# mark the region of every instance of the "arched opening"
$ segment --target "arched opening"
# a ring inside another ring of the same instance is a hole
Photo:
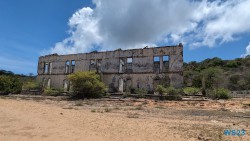
[[[47,88],[50,88],[51,86],[51,79],[49,78],[47,82]]]
[[[163,85],[165,87],[169,87],[170,85],[170,80],[168,75],[164,76],[161,80],[161,85]]]
[[[68,81],[67,80],[63,80],[63,85],[64,91],[68,91]]]
[[[126,90],[127,92],[131,92],[132,86],[132,82],[131,78],[127,78],[126,83]]]
[[[156,85],[160,85],[160,77],[158,76],[156,76],[153,81],[153,85],[154,89],[158,86]]]
[[[122,93],[123,93],[124,87],[124,81],[121,77],[118,82],[118,91]]]

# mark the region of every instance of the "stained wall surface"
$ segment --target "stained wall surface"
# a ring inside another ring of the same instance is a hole
[[[77,54],[63,55],[51,54],[53,55],[40,56],[38,64],[38,75],[37,79],[42,82],[46,85],[53,88],[66,88],[70,86],[69,82],[66,79],[68,74],[79,71],[84,71],[95,70],[101,74],[102,81],[109,87],[109,92],[121,92],[128,91],[132,89],[143,88],[147,89],[149,91],[153,91],[155,86],[159,84],[166,86],[173,86],[178,88],[182,87],[183,83],[183,47],[181,44],[176,46],[168,46],[148,48],[141,49],[121,50],[102,52],[83,53]]]

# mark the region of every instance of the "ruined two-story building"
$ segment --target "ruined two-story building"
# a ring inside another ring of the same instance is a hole
[[[142,88],[146,89],[150,92],[152,92],[156,86],[160,84],[166,86],[182,87],[183,83],[183,48],[182,44],[175,46],[149,47],[151,48],[146,47],[142,49],[117,50],[113,51],[99,52],[84,53],[64,55],[59,55],[55,54],[43,56],[39,57],[38,68],[38,75],[37,79],[42,82],[48,87],[57,88],[63,88],[68,91],[70,87],[70,83],[67,79],[67,75],[79,71],[87,71],[94,70],[98,72],[101,76],[101,80],[108,86],[110,92],[120,92],[129,91],[132,89]]]

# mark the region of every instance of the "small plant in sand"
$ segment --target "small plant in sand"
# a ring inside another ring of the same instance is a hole
[[[96,109],[92,109],[91,112],[96,112]]]
[[[111,112],[113,110],[110,108],[105,108],[104,111],[107,112]]]
[[[138,105],[133,109],[138,110],[143,110],[144,109],[142,105]]]
[[[77,101],[75,104],[75,106],[83,106],[83,102],[81,101]]]
[[[139,114],[137,113],[128,113],[127,116],[129,118],[139,118]]]

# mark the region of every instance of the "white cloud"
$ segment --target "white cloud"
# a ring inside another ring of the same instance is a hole
[[[245,57],[249,55],[250,55],[250,41],[249,44],[246,48],[246,53],[241,55],[241,57]]]
[[[250,4],[250,0],[230,0],[232,1],[227,1],[223,3],[218,3],[217,1],[217,4],[213,6],[213,10],[216,14],[210,17],[213,19],[208,19],[205,26],[204,27],[204,32],[201,33],[204,35],[204,39],[202,42],[203,45],[207,45],[211,47],[215,45],[217,40],[221,43],[232,41],[236,39],[237,39],[237,35],[244,33],[250,32],[250,26],[249,22],[250,16],[249,6]]]
[[[104,0],[93,0],[93,3],[97,6],[94,8],[84,7],[76,12],[69,20],[70,36],[62,41],[55,44],[55,47],[51,48],[50,53],[57,53],[61,54],[87,52],[97,48],[101,50],[112,50],[118,48],[122,48],[122,49],[143,47],[147,45],[150,46],[155,46],[160,42],[171,44],[177,44],[179,41],[193,48],[203,46],[207,46],[212,47],[219,43],[229,42],[235,40],[240,34],[250,32],[250,24],[247,24],[250,18],[250,12],[248,8],[250,4],[250,0],[229,0],[231,1],[217,0],[212,1],[206,0],[201,1],[181,0],[176,1],[156,0]]]
[[[68,24],[70,27],[70,37],[65,39],[61,42],[55,43],[55,47],[51,48],[50,52],[53,53],[65,54],[70,53],[86,52],[91,50],[92,47],[101,43],[102,42],[102,38],[99,34],[98,22],[98,18],[94,17],[94,10],[88,7],[84,7],[73,14],[73,15],[69,20]]]

